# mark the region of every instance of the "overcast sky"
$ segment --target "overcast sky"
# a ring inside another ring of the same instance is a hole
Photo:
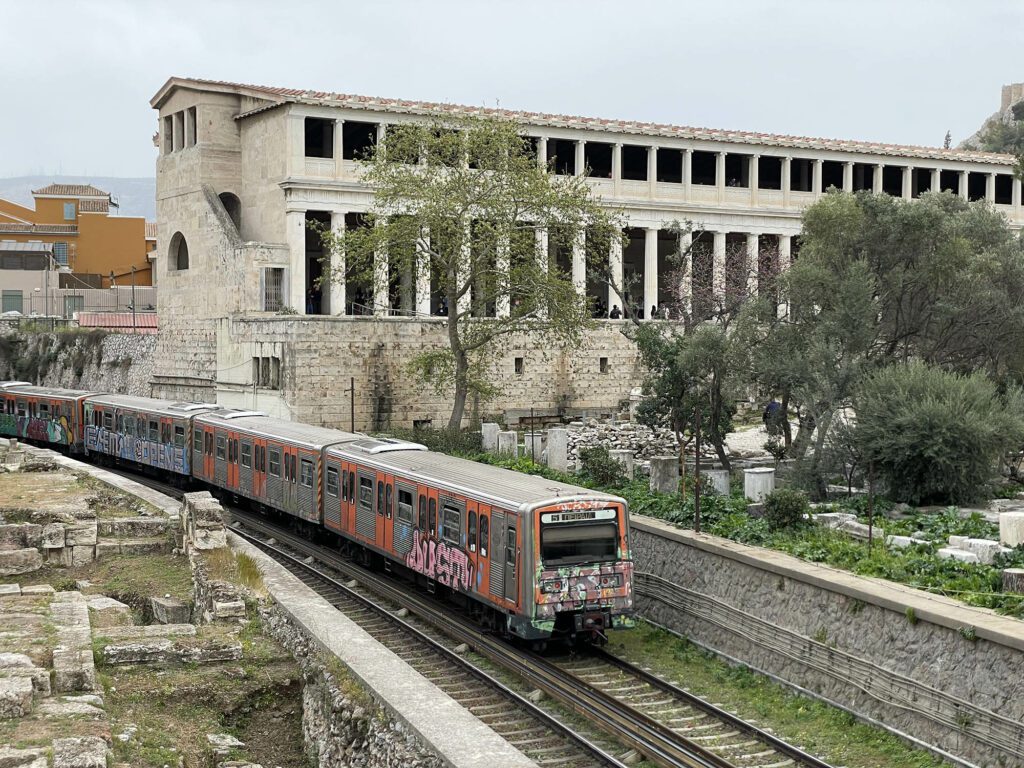
[[[618,0],[373,0],[322,2],[92,0],[88,3],[39,0],[33,3],[4,2],[0,34],[0,176],[65,173],[104,176],[153,176],[155,152],[151,139],[157,124],[148,101],[169,76],[176,75],[372,95],[799,135],[940,146],[947,128],[956,142],[971,134],[998,105],[1001,84],[1023,80],[1024,3],[1019,0]]]

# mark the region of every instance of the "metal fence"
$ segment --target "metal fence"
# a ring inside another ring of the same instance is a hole
[[[40,290],[24,294],[21,313],[26,316],[62,318],[67,320],[72,319],[77,312],[129,312],[134,308],[137,313],[156,312],[157,302],[157,290],[155,286],[133,287],[118,287],[98,289],[60,289],[52,288],[46,293]]]

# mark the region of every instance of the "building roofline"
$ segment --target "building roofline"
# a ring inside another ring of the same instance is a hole
[[[443,103],[375,97],[190,78],[170,77],[149,103],[157,109],[176,87],[188,88],[249,96],[271,102],[267,107],[290,103],[344,107],[352,109],[430,116],[482,116],[501,117],[532,125],[608,132],[657,137],[716,141],[793,149],[820,149],[884,155],[894,155],[944,160],[966,160],[1011,166],[1015,161],[1011,155],[996,153],[840,139],[832,139],[684,126],[647,122],[574,116]],[[237,115],[237,120],[262,111],[265,106]]]

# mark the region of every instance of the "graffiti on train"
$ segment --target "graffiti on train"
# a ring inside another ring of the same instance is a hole
[[[10,414],[0,414],[0,434],[6,434],[22,438],[60,444],[70,444],[72,431],[67,417],[62,416],[55,420],[29,417]]]
[[[466,591],[471,589],[473,565],[465,551],[447,542],[423,535],[416,529],[413,535],[413,545],[406,557],[406,565],[413,570],[435,580],[445,586]]]
[[[116,456],[123,459],[171,470],[184,474],[189,472],[185,449],[174,445],[147,441],[130,436],[90,426],[86,428],[85,445],[87,450]]]

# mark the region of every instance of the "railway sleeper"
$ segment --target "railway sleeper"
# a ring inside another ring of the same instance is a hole
[[[687,736],[688,739],[692,741],[706,743],[718,741],[735,736],[740,735],[740,731],[733,731],[729,732],[716,734],[708,734],[692,736]]]

